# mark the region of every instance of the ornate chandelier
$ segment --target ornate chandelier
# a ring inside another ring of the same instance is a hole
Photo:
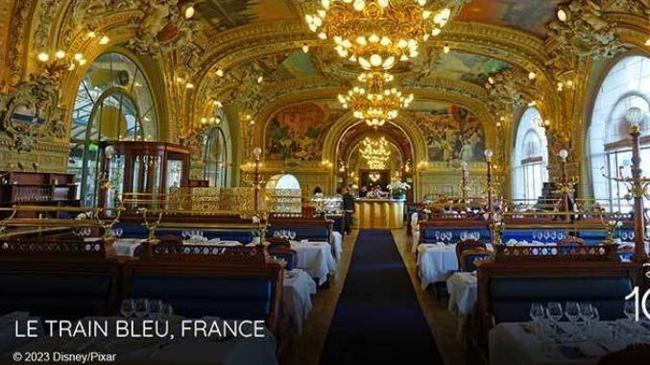
[[[305,15],[306,21],[311,31],[317,33],[320,39],[331,38],[335,44],[335,49],[340,57],[356,62],[366,70],[377,69],[389,70],[399,61],[407,61],[418,56],[418,47],[420,42],[428,41],[429,37],[439,35],[451,17],[459,12],[462,6],[468,0],[320,0],[321,8],[314,14]]]
[[[385,169],[387,161],[390,159],[391,153],[387,141],[384,137],[374,140],[367,136],[362,142],[362,147],[360,151],[361,156],[367,161],[369,168],[374,170]]]
[[[369,126],[377,128],[383,125],[388,121],[395,119],[398,115],[400,109],[408,107],[414,98],[413,94],[405,96],[396,88],[389,88],[385,85],[394,79],[393,75],[383,72],[368,72],[359,75],[358,80],[366,85],[365,87],[356,86],[349,91],[346,95],[339,94],[338,98],[343,108],[352,110],[354,115],[357,119],[364,120]]]

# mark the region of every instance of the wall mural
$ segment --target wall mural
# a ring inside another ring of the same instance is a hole
[[[429,112],[415,112],[416,123],[423,132],[427,141],[428,147],[429,160],[434,162],[477,161],[484,161],[483,152],[485,148],[485,136],[483,127],[475,116],[465,108],[455,105],[441,106]]]
[[[266,160],[275,160],[294,159],[306,161],[321,160],[322,146],[326,135],[330,128],[341,115],[337,112],[332,112],[326,104],[309,103],[283,109],[283,110],[273,116],[266,126]]]

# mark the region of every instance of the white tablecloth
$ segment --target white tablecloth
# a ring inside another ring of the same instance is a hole
[[[283,298],[283,310],[297,330],[298,334],[302,333],[302,328],[303,322],[308,316],[312,308],[312,303],[311,296],[317,292],[317,288],[316,284],[310,276],[304,271],[300,269],[295,269],[290,271],[285,271]]]
[[[318,279],[319,286],[326,282],[330,273],[335,273],[336,269],[336,262],[332,254],[331,244],[324,242],[303,242],[291,241],[291,248],[297,252],[297,260],[296,267],[305,271],[313,278]]]
[[[342,256],[342,246],[343,238],[341,233],[339,232],[334,231],[333,233],[332,231],[332,241],[331,243],[334,249],[335,259],[339,262]]]
[[[412,213],[411,218],[411,226],[412,244],[411,251],[414,255],[417,251],[417,246],[419,242],[420,237],[420,233],[418,219],[418,213]]]
[[[456,313],[460,315],[470,315],[474,310],[477,300],[477,281],[476,272],[469,273],[467,272],[456,272],[447,281],[447,288],[449,295],[449,299],[448,308],[452,313]]]
[[[422,288],[425,289],[430,284],[437,282],[445,281],[453,272],[458,271],[458,264],[455,251],[456,244],[446,245],[442,243],[436,244],[422,244],[417,247],[418,257],[418,267]]]
[[[543,347],[534,333],[534,328],[531,323],[502,323],[498,325],[489,332],[489,343],[490,365],[594,365],[598,363],[598,359],[607,353],[621,350],[636,340],[632,340],[620,342],[605,338],[609,332],[607,328],[608,322],[598,322],[593,330],[596,335],[596,340],[563,343],[564,351],[560,349],[559,345],[551,344]],[[568,327],[567,323],[561,324]]]

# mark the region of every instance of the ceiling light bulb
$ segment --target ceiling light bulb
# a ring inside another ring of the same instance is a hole
[[[223,77],[224,75],[224,73],[223,69],[219,68],[221,69],[219,69],[216,71],[216,75],[219,77]]]
[[[645,46],[650,46],[650,38],[648,38],[645,43]]]
[[[66,52],[62,50],[58,50],[57,52],[56,50],[55,56],[57,59],[61,59],[65,58],[66,54]]]
[[[99,43],[101,45],[105,45],[109,43],[110,39],[108,36],[105,35],[100,38]]]
[[[195,8],[190,3],[190,5],[186,7],[184,14],[185,18],[188,19],[192,18],[195,14]]]
[[[90,31],[85,35],[89,38],[95,38],[97,36],[95,32],[94,31]]]
[[[46,62],[49,61],[49,55],[47,53],[43,52],[42,52],[37,55],[37,59],[42,62]]]
[[[193,89],[194,87],[194,85],[192,83],[188,82],[188,84],[187,82],[185,86],[186,88],[187,89]]]
[[[77,61],[81,61],[79,60],[83,59],[83,54],[81,53],[77,53],[74,55],[74,59]]]
[[[557,13],[557,16],[560,21],[565,22],[567,21],[568,17],[568,15],[564,9],[559,9]]]
[[[310,49],[308,44],[304,44],[302,47],[302,51],[305,53],[308,53]]]
[[[536,73],[531,71],[528,76],[530,80],[535,80],[537,76]]]
[[[261,74],[257,79],[257,83],[260,84],[264,81],[264,78]]]
[[[450,47],[449,45],[445,45],[443,48],[443,52],[446,54],[448,54],[450,51]]]

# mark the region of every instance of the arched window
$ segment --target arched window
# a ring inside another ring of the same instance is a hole
[[[536,108],[530,108],[524,112],[520,120],[517,131],[515,147],[512,155],[513,177],[512,181],[513,197],[516,202],[531,205],[536,203],[542,194],[543,184],[548,181],[548,172],[547,168],[548,158],[547,140],[544,128],[542,126],[542,118],[539,112]]]
[[[212,129],[206,136],[205,146],[204,171],[204,178],[209,181],[209,186],[216,187],[226,187],[227,171],[227,152],[225,136],[221,128],[216,127]]]
[[[232,162],[231,149],[231,142],[229,129],[229,125],[221,109],[215,107],[212,117],[219,122],[217,127],[212,128],[205,136],[204,145],[204,179],[209,182],[209,186],[218,187],[225,187],[230,186],[230,179]]]
[[[145,76],[134,62],[124,55],[117,53],[107,53],[97,58],[89,68],[79,86],[72,116],[71,147],[69,156],[68,171],[75,174],[81,187],[80,195],[85,206],[95,206],[97,191],[97,182],[99,178],[99,150],[103,142],[122,140],[157,140],[157,119],[151,90]]]
[[[648,128],[648,115],[650,103],[650,58],[642,56],[631,56],[621,60],[611,70],[603,82],[597,96],[588,133],[588,149],[594,197],[599,204],[609,210],[625,212],[632,210],[632,202],[625,199],[628,192],[625,186],[612,181],[603,176],[603,173],[612,176],[623,175],[630,176],[631,145],[629,139],[629,128],[631,122],[641,122],[641,152],[642,168],[645,172],[650,170],[650,134]]]

